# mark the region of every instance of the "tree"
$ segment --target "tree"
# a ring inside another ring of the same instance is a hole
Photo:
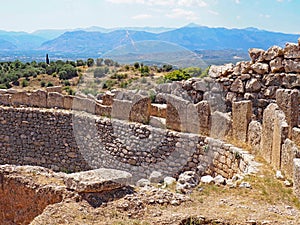
[[[92,67],[94,64],[94,59],[90,58],[88,58],[87,61],[87,65],[88,67]]]
[[[137,62],[134,63],[134,68],[137,69],[140,67],[140,64]]]
[[[46,64],[48,64],[49,66],[50,62],[49,57],[47,53],[46,56]]]
[[[107,66],[113,66],[114,65],[114,61],[111,59],[104,59],[104,64]]]
[[[103,58],[97,58],[96,60],[96,64],[98,67],[102,66],[103,60],[104,62]]]
[[[76,65],[79,66],[84,66],[85,64],[85,62],[81,59],[80,59],[76,61]]]
[[[105,67],[100,67],[95,69],[94,72],[94,76],[95,78],[99,78],[104,77],[109,71],[109,69],[106,65]]]

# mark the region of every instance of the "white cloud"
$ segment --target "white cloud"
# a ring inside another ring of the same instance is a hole
[[[198,18],[194,12],[189,10],[185,10],[180,8],[176,8],[171,11],[171,13],[167,14],[167,17],[172,18],[184,18],[190,20],[196,20]]]
[[[135,16],[134,16],[131,18],[137,20],[141,19],[145,19],[152,18],[152,15],[148,14],[140,14]]]
[[[236,5],[237,4],[240,4],[240,0],[235,0]]]
[[[271,16],[268,14],[261,14],[258,16],[264,18],[269,19]]]
[[[193,6],[206,7],[208,4],[203,0],[178,0],[178,2],[177,2],[179,6],[185,6],[189,7]]]
[[[210,14],[218,16],[220,14],[217,12],[212,10],[208,10],[208,14],[209,12]]]
[[[203,0],[106,0],[106,1],[117,4],[137,4],[135,3],[142,4],[162,6],[166,6],[183,7],[196,7],[194,6],[202,7],[206,7],[208,4]]]

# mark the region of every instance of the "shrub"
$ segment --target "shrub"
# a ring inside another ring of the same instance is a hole
[[[52,82],[48,82],[46,86],[46,87],[50,87],[54,86]]]
[[[26,87],[30,84],[29,83],[25,78],[24,81],[23,79],[21,83],[22,87]]]
[[[40,82],[41,87],[45,87],[46,83],[44,80]]]
[[[181,70],[175,70],[165,75],[164,77],[166,80],[177,81],[186,80],[191,77],[183,71]]]

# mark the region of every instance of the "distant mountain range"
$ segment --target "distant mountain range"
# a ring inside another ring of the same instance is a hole
[[[163,53],[165,58],[166,53],[172,52],[172,48],[179,49],[183,51],[202,52],[206,54],[210,51],[236,52],[237,54],[232,57],[232,61],[239,59],[243,59],[248,49],[252,47],[266,49],[273,45],[284,46],[286,42],[296,42],[300,35],[294,34],[288,34],[261,30],[254,28],[237,29],[213,28],[191,24],[189,25],[176,29],[162,27],[158,28],[145,27],[141,28],[133,27],[113,29],[109,29],[98,27],[92,27],[84,29],[64,30],[40,30],[32,33],[0,31],[0,61],[2,56],[15,55],[28,55],[26,56],[48,53],[56,57],[65,58],[73,58],[102,57],[108,55],[112,57],[117,54],[120,59],[123,55],[128,61],[132,60],[136,61],[143,54]],[[121,46],[122,52],[114,49],[120,49]]]

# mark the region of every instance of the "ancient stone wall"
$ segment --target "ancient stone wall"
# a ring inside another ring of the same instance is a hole
[[[66,110],[48,109],[26,108],[0,107],[0,164],[33,165],[47,167],[52,169],[71,172],[103,167],[125,170],[131,172],[136,179],[145,177],[153,171],[160,171],[165,175],[176,176],[180,171],[193,170],[201,174],[219,174],[230,178],[233,174],[246,171],[251,163],[251,159],[244,160],[245,152],[223,142],[195,134],[182,133],[124,121],[100,117],[84,112]]]

